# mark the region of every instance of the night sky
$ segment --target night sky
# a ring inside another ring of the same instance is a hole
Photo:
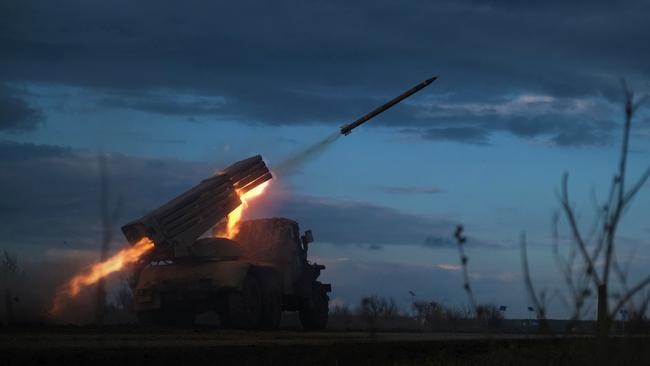
[[[362,295],[392,296],[407,310],[411,289],[419,299],[434,299],[449,305],[466,304],[452,232],[458,223],[465,226],[471,276],[478,301],[508,306],[508,317],[526,316],[528,303],[522,280],[519,239],[523,231],[528,237],[531,269],[539,288],[563,289],[551,248],[553,214],[560,206],[555,194],[564,171],[570,172],[570,187],[580,223],[588,229],[597,203],[604,200],[617,163],[623,114],[621,78],[638,94],[650,93],[650,4],[646,1],[546,1],[535,4],[519,1],[87,1],[1,1],[0,11],[0,246],[18,254],[19,260],[35,263],[77,257],[88,263],[97,258],[100,241],[98,153],[108,154],[112,206],[116,209],[112,250],[125,245],[118,226],[160,205],[227,164],[260,153],[272,168],[401,92],[436,74],[441,77],[421,92],[334,143],[296,170],[276,177],[267,195],[254,202],[247,217],[278,215],[293,218],[314,231],[311,258],[328,266],[323,277],[333,283],[333,303],[356,304]],[[646,186],[627,213],[619,234],[619,259],[629,263],[632,279],[646,273],[650,259],[650,193]],[[640,109],[632,130],[629,176],[638,177],[650,161],[650,108]],[[550,317],[567,316],[561,301],[553,302]],[[569,231],[562,225],[561,242],[569,241]]]

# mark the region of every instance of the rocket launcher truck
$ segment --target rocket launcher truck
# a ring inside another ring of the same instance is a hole
[[[298,311],[304,328],[310,330],[324,329],[327,323],[330,286],[317,280],[325,266],[307,261],[308,244],[314,240],[310,229],[300,236],[298,222],[284,218],[273,218],[244,221],[240,223],[239,230],[233,240],[214,236],[223,231],[224,219],[242,203],[240,195],[273,178],[260,155],[233,164],[158,208],[123,226],[122,231],[132,245],[146,236],[154,242],[155,248],[134,266],[133,282],[136,315],[142,323],[184,325],[193,323],[196,315],[206,312],[216,312],[223,327],[244,329],[265,328],[273,329],[279,326],[282,311]],[[211,235],[204,235],[211,230]]]

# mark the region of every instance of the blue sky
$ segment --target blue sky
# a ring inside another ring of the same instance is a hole
[[[441,78],[410,99],[337,141],[291,174],[277,176],[270,193],[251,208],[249,216],[280,215],[293,217],[316,232],[312,256],[329,266],[324,278],[332,280],[334,301],[355,304],[362,294],[393,296],[406,309],[409,288],[420,296],[460,305],[465,302],[452,235],[455,224],[464,224],[469,240],[470,267],[479,301],[509,305],[509,316],[526,316],[528,303],[521,278],[519,234],[527,232],[533,272],[540,287],[563,289],[550,246],[552,213],[560,207],[555,196],[563,172],[570,172],[571,188],[581,223],[587,226],[593,211],[592,190],[602,201],[616,166],[622,116],[620,77],[640,94],[650,91],[650,54],[646,2],[631,2],[624,7],[608,2],[547,2],[543,5],[523,5],[515,1],[416,1],[398,6],[392,2],[291,2],[193,3],[184,7],[165,2],[120,3],[108,8],[101,3],[1,2],[0,10],[0,134],[3,171],[0,185],[7,200],[1,207],[0,244],[28,258],[86,252],[88,261],[99,246],[95,153],[109,153],[114,202],[121,202],[120,222],[125,222],[174,196],[220,167],[254,154],[262,154],[271,168],[338,130],[336,129],[433,74]],[[620,257],[633,253],[632,277],[643,275],[650,257],[649,225],[650,195],[646,189],[640,192],[620,230]],[[629,177],[637,177],[648,165],[650,114],[641,109],[633,129]],[[567,316],[559,302],[554,302],[552,316]],[[124,244],[117,234],[112,248]]]

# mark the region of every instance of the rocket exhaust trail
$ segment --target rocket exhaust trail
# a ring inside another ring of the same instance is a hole
[[[426,87],[439,77],[435,76],[427,79],[380,106],[349,124],[341,126],[340,131],[325,138],[308,147],[296,155],[291,156],[282,161],[276,166],[275,171],[281,175],[289,175],[296,172],[299,167],[316,157],[330,146],[342,135],[346,135],[350,134],[352,130],[402,101]]]
[[[275,166],[274,170],[281,176],[286,176],[297,172],[299,168],[319,155],[326,150],[342,135],[338,131],[317,142],[306,148],[297,154],[288,157]]]

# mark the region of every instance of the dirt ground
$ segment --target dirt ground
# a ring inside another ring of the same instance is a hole
[[[611,342],[611,355],[601,355],[594,340],[584,337],[559,338],[529,335],[413,333],[383,333],[337,332],[309,333],[294,331],[260,332],[225,331],[212,328],[180,329],[128,327],[52,327],[0,330],[0,365],[54,364],[113,365],[139,364],[174,365],[194,364],[213,365],[410,365],[416,364],[455,365],[585,364],[650,364],[649,338],[616,339]]]

